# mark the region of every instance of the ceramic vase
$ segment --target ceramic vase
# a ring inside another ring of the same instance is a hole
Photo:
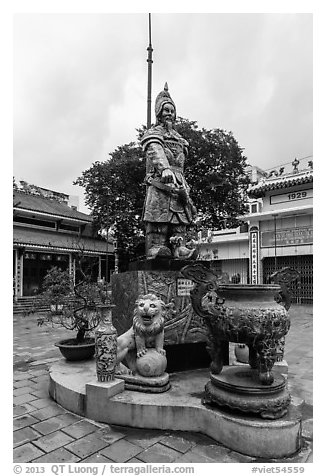
[[[117,331],[112,323],[112,309],[113,305],[101,305],[97,307],[102,316],[101,322],[95,332],[95,346],[96,368],[97,377],[100,382],[103,382],[113,380],[117,363]]]

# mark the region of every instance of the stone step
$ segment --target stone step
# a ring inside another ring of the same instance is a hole
[[[40,301],[40,300],[41,299],[36,296],[23,296],[25,297],[20,297],[16,299],[13,304],[13,314],[26,313],[31,312]],[[40,311],[43,311],[48,310],[48,306],[42,304],[39,308]]]
[[[28,313],[32,312],[33,308],[31,307],[23,307],[25,306],[19,307],[15,307],[14,305],[13,310],[13,314],[16,315],[14,314]],[[46,311],[49,309],[46,307],[41,307],[37,309],[39,310],[37,311]]]
[[[40,300],[37,296],[33,297],[28,296],[24,297],[20,297],[16,299],[13,304],[13,314],[23,313],[27,313],[32,311],[37,305]],[[45,311],[49,310],[49,306],[47,305],[41,305],[36,309],[39,311]],[[75,299],[71,299],[72,302]]]

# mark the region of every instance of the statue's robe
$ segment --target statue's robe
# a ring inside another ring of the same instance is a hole
[[[189,197],[189,187],[184,176],[184,164],[188,151],[188,143],[178,132],[173,129],[168,132],[163,126],[159,125],[148,130],[141,139],[141,144],[146,155],[147,167],[147,172],[146,181],[148,185],[142,220],[146,222],[159,223],[168,223],[186,225],[191,224],[194,218],[194,209]],[[160,182],[162,171],[167,168],[171,169],[175,176],[177,182],[177,186],[183,189],[187,197],[187,201],[181,201],[177,194],[171,194],[150,184],[151,179]]]

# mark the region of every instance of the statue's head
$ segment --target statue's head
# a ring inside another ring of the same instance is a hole
[[[157,123],[161,123],[166,126],[168,123],[174,123],[176,116],[176,108],[175,104],[170,95],[168,91],[168,86],[165,82],[164,90],[159,93],[156,99],[155,104],[155,112]]]

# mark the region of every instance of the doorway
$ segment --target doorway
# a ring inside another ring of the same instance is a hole
[[[41,293],[42,283],[46,274],[53,266],[57,266],[63,271],[68,269],[69,263],[69,255],[33,252],[25,252],[24,258],[23,275],[23,296],[34,296]]]

